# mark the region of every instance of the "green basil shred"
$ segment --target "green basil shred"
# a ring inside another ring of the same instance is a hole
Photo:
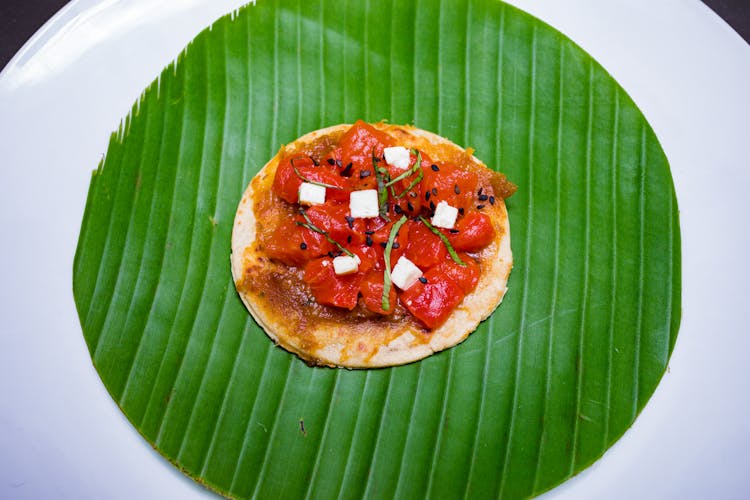
[[[390,232],[389,237],[384,253],[385,268],[384,275],[383,296],[382,294],[381,305],[382,309],[386,311],[390,310],[389,296],[391,285],[391,272],[390,255],[396,237],[401,226],[408,220],[406,216],[402,216],[392,227]]]
[[[344,253],[351,257],[355,257],[355,255],[333,239],[329,236],[328,232],[325,231],[315,226],[309,218],[304,210],[300,211],[307,223],[304,223],[297,221],[296,224],[318,233],[322,235],[331,243],[335,245]]]
[[[421,153],[417,150],[412,150],[413,154],[417,155],[417,159],[413,167],[412,167],[387,183],[386,186],[389,186],[395,183],[408,177],[417,172],[421,165]]]
[[[403,179],[407,178],[417,172],[419,172],[418,176],[414,179],[404,191],[397,195],[394,194],[395,199],[399,199],[406,195],[412,189],[423,179],[424,175],[421,165],[422,159],[420,151],[416,150],[411,150],[417,157],[416,161],[413,167],[395,178],[386,185],[389,186]]]
[[[387,203],[388,197],[388,193],[386,188],[388,185],[385,180],[388,175],[388,171],[384,168],[379,166],[378,163],[377,158],[373,149],[371,156],[374,171],[376,175],[379,210],[379,215],[387,221],[389,221]]]
[[[419,218],[425,225],[428,229],[440,238],[446,246],[447,249],[453,261],[457,264],[461,266],[466,266],[466,263],[461,260],[456,252],[445,235],[440,231],[436,228],[431,225],[424,217],[420,215]]]
[[[295,173],[299,178],[305,182],[326,188],[342,190],[345,188],[311,180],[303,176],[293,164],[293,159],[292,161],[293,169]]]

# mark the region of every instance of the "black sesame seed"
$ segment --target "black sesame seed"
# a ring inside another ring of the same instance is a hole
[[[352,171],[353,163],[349,162],[346,166],[341,172],[341,175],[345,177],[347,177],[351,176]]]
[[[373,241],[370,235],[367,235],[366,238],[366,244],[369,248],[370,247],[373,245]]]
[[[415,209],[412,203],[410,202],[408,202],[407,205],[408,210],[413,212]]]
[[[336,257],[336,255],[333,251],[329,251],[328,254],[329,257],[334,258]]]
[[[425,195],[425,200],[429,200],[431,193],[429,190]]]
[[[484,201],[488,200],[488,196],[485,194],[483,194],[478,196],[479,201]]]
[[[455,183],[454,188],[454,193],[458,195],[461,193],[460,189],[457,183],[456,185]]]
[[[428,283],[428,279],[423,276],[421,276],[418,278],[420,282],[424,284]]]
[[[352,216],[347,215],[346,214],[345,219],[349,228],[352,229],[353,229],[353,225],[354,219]]]
[[[329,158],[328,157],[327,162],[330,166],[334,166],[336,163],[336,162],[333,158]]]
[[[459,230],[457,229],[451,229],[448,231],[452,234],[458,234],[459,232]]]
[[[493,205],[494,205],[495,201],[495,197],[494,196],[490,196],[489,199],[490,204]]]
[[[400,246],[401,245],[397,242],[394,242],[392,246],[393,249],[398,249]]]
[[[360,179],[366,178],[367,177],[371,175],[371,171],[369,170],[362,170],[364,171],[360,171],[360,176],[359,174]]]
[[[380,246],[385,249],[387,245],[387,243],[386,242],[382,242],[381,241]]]
[[[417,193],[413,191],[412,190],[409,194],[410,197],[415,198],[417,197]]]
[[[317,166],[319,166],[319,162],[314,158],[311,157],[312,160],[314,165]]]
[[[347,238],[347,243],[351,243],[352,241],[352,235],[348,235]]]
[[[479,210],[483,209],[485,206],[484,204],[480,204],[479,206],[478,204],[476,208]]]
[[[464,213],[464,208],[462,207],[461,206],[458,210],[459,214],[463,215]]]
[[[439,167],[437,165],[433,164],[432,163],[431,168],[432,170],[436,172],[440,171],[439,170]]]
[[[482,195],[483,191],[483,189],[481,186],[480,189],[478,191],[478,195]]]
[[[300,249],[302,250],[306,250],[307,248],[307,247],[306,243],[302,242],[300,245]]]
[[[374,234],[374,231],[370,230],[366,231],[365,232],[366,235],[370,235]]]
[[[397,214],[401,214],[403,212],[402,208],[398,205],[394,205],[394,212]]]
[[[437,188],[432,188],[432,190],[431,191],[433,196],[437,196],[438,192]]]
[[[433,201],[430,201],[430,205],[429,205],[431,210],[434,211],[436,207]]]

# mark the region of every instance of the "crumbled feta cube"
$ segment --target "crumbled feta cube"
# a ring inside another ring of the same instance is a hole
[[[458,209],[450,205],[444,201],[440,201],[436,207],[434,215],[431,220],[432,226],[448,229],[454,228],[458,213]]]
[[[378,194],[376,189],[366,189],[368,190],[351,191],[349,204],[351,217],[358,218],[371,218],[379,216]]]
[[[356,255],[353,257],[346,255],[338,256],[333,259],[333,264],[334,270],[336,275],[345,275],[354,273],[358,271],[358,267],[360,260]]]
[[[303,181],[299,188],[299,204],[304,205],[317,205],[325,203],[326,189],[325,187]]]
[[[407,148],[400,146],[388,147],[384,148],[384,153],[386,162],[391,165],[400,169],[405,170],[410,166],[410,156],[409,151]]]
[[[412,262],[408,258],[401,256],[391,272],[391,282],[400,289],[405,290],[411,287],[423,274],[421,270]]]

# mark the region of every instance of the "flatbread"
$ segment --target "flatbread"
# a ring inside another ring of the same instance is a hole
[[[509,224],[505,203],[499,196],[493,205],[488,204],[483,211],[492,219],[495,231],[495,240],[478,254],[481,272],[477,287],[464,298],[442,325],[431,331],[422,326],[414,318],[404,317],[399,320],[379,318],[356,321],[343,317],[344,311],[330,317],[320,317],[314,314],[327,306],[311,303],[300,293],[298,307],[291,307],[272,292],[277,286],[253,288],[253,279],[269,279],[280,287],[304,287],[299,284],[290,284],[296,277],[286,266],[271,261],[255,246],[258,220],[254,211],[254,196],[271,190],[276,169],[285,153],[328,134],[340,134],[352,125],[343,124],[311,132],[285,147],[264,166],[247,187],[238,206],[233,228],[231,262],[232,274],[240,296],[252,316],[274,342],[311,364],[355,368],[368,368],[400,365],[418,360],[462,342],[500,304],[507,288],[507,280],[512,267]],[[453,148],[462,154],[468,154],[462,148],[435,134],[412,127],[380,123],[373,126],[397,138],[400,144],[426,151],[434,161],[444,161],[446,152]],[[288,301],[291,294],[284,292]],[[482,165],[475,157],[471,160]]]

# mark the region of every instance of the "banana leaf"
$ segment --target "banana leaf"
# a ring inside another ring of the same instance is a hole
[[[631,426],[664,374],[677,334],[680,316],[680,237],[677,205],[668,162],[649,124],[628,95],[597,62],[554,28],[498,0],[319,0],[258,0],[207,27],[146,89],[111,138],[105,158],[93,173],[75,259],[73,290],[85,340],[103,384],[139,433],[172,463],[200,483],[224,495],[241,498],[518,498],[541,494],[592,464]],[[236,293],[229,267],[230,237],[236,205],[247,183],[280,146],[311,130],[359,119],[413,124],[475,149],[477,156],[518,184],[519,190],[508,202],[515,265],[504,302],[463,344],[413,364],[378,370],[314,369],[275,345],[247,313]]]

